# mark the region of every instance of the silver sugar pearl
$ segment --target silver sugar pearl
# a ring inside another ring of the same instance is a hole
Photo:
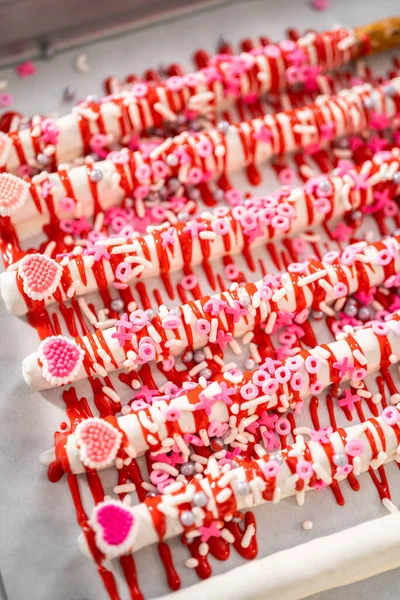
[[[324,313],[321,311],[314,310],[313,312],[312,310],[312,318],[313,318],[318,321],[322,320],[324,316]]]
[[[184,363],[188,363],[192,361],[193,359],[193,353],[192,351],[189,351],[183,356],[182,360]]]
[[[251,371],[255,368],[256,364],[254,360],[251,358],[250,358],[245,361],[244,366],[246,370]]]
[[[229,123],[227,121],[223,120],[217,124],[217,128],[220,132],[224,134],[228,131],[229,127]]]
[[[77,91],[74,85],[69,85],[64,88],[62,95],[63,99],[63,100],[67,102],[71,102],[75,99],[77,95]]]
[[[185,476],[186,477],[193,475],[194,471],[194,467],[192,463],[190,462],[186,462],[181,464],[180,470],[181,474]]]
[[[227,33],[220,35],[219,44],[222,45],[230,45],[232,42],[232,38],[230,34],[225,34]]]
[[[221,451],[224,447],[224,443],[222,439],[220,438],[215,438],[211,440],[210,445],[211,449],[215,452],[217,452]]]
[[[194,494],[193,499],[192,501],[194,505],[200,507],[204,507],[208,503],[208,499],[206,494],[204,492],[200,491]]]
[[[211,379],[212,375],[212,371],[208,368],[205,368],[200,371],[200,376],[204,377],[207,380]]]
[[[101,170],[97,169],[93,169],[91,172],[89,177],[91,181],[95,183],[99,183],[103,177],[103,174]]]
[[[248,295],[244,295],[239,298],[239,302],[240,306],[245,307],[249,306],[250,302],[250,299]]]
[[[396,96],[397,92],[396,87],[392,85],[388,85],[384,87],[383,91],[385,96],[389,97],[393,97]]]
[[[218,202],[222,202],[223,201],[225,197],[225,193],[222,189],[218,188],[213,192],[214,199]]]
[[[39,164],[43,166],[47,166],[48,165],[50,161],[49,157],[45,154],[43,153],[39,153],[37,156],[37,160]]]
[[[269,460],[275,462],[279,463],[277,464],[282,464],[283,462],[283,458],[280,452],[274,452],[276,453],[271,453],[269,456]]]
[[[146,493],[145,498],[153,498],[158,496],[160,494],[157,494],[157,493],[153,491],[150,491]]]
[[[347,304],[347,302],[344,308],[344,312],[347,316],[351,317],[355,317],[356,316],[358,311],[356,306],[351,304]]]
[[[400,234],[400,228],[396,228],[393,233],[394,236],[399,236]]]
[[[357,210],[353,210],[350,214],[351,218],[356,221],[360,220],[362,218],[362,214],[361,211]]]
[[[196,351],[194,354],[194,360],[196,363],[200,363],[204,361],[205,359],[205,355],[203,351]]]
[[[396,185],[400,185],[400,171],[399,171],[395,173],[393,177],[393,183]]]
[[[340,138],[340,139],[336,141],[336,147],[343,149],[347,149],[349,146],[349,142],[347,138]]]
[[[184,527],[189,527],[193,525],[195,521],[195,518],[192,512],[188,510],[181,512],[179,519],[180,517],[180,521]]]
[[[335,453],[333,457],[333,461],[336,466],[344,466],[349,463],[346,455],[345,453]]]
[[[191,200],[196,201],[200,200],[201,196],[201,194],[200,190],[196,188],[192,188],[189,192],[189,196]]]
[[[169,154],[166,158],[166,162],[169,166],[173,167],[177,166],[179,161],[178,157],[173,154]]]
[[[241,523],[243,519],[239,516],[234,516],[232,519],[232,523],[236,523],[237,524]]]
[[[155,317],[155,312],[151,309],[147,309],[145,312],[147,316],[150,321]]]
[[[362,321],[367,321],[371,319],[371,311],[369,307],[367,306],[361,306],[358,310],[357,317]]]
[[[168,183],[168,185],[169,191],[173,192],[177,190],[181,185],[180,181],[176,178],[171,178]]]
[[[112,300],[110,305],[112,310],[118,312],[122,311],[124,307],[124,303],[122,299],[117,298],[117,299]]]
[[[346,303],[346,304],[351,305],[355,305],[357,304],[357,300],[356,302],[355,298],[349,297]]]
[[[184,211],[183,212],[179,212],[177,216],[178,221],[184,222],[188,220],[190,216],[188,212]]]
[[[178,307],[173,307],[175,308],[170,309],[169,313],[175,316],[181,317],[180,316],[180,311]]]
[[[244,496],[246,496],[250,494],[251,493],[251,489],[249,483],[246,481],[242,481],[238,483],[236,489],[239,495]]]
[[[319,182],[318,186],[319,190],[323,193],[328,193],[330,192],[332,187],[330,182],[326,179]]]
[[[363,103],[366,109],[371,110],[375,108],[375,101],[370,97],[368,97],[363,100]]]

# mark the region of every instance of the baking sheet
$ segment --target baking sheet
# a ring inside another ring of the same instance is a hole
[[[59,392],[35,393],[26,388],[21,375],[21,360],[38,346],[36,334],[24,321],[12,317],[0,306],[0,326],[2,345],[0,404],[0,460],[2,477],[0,563],[5,597],[9,600],[100,600],[107,597],[94,565],[80,555],[76,543],[79,530],[65,479],[56,485],[48,482],[45,469],[38,462],[39,453],[51,446],[53,433],[63,419],[63,407]],[[76,85],[80,97],[101,91],[101,81],[109,74],[122,76],[129,72],[142,72],[146,67],[177,61],[189,68],[192,50],[202,47],[214,52],[220,33],[228,33],[234,43],[243,38],[264,34],[275,40],[282,39],[286,26],[295,26],[301,31],[311,26],[319,30],[338,24],[352,26],[396,14],[399,0],[351,0],[332,0],[332,10],[319,12],[310,9],[308,0],[240,2],[150,27],[119,38],[96,43],[83,50],[88,53],[91,70],[85,76],[73,70],[77,50],[54,57],[53,61],[37,63],[38,75],[28,80],[19,80],[11,69],[0,71],[0,80],[7,79],[15,99],[12,107],[25,113],[67,112],[68,107],[61,99],[63,87],[68,84]],[[259,531],[260,556],[324,535],[385,514],[368,474],[360,477],[361,491],[355,494],[346,483],[341,486],[346,502],[345,508],[338,507],[329,489],[309,494],[304,507],[299,508],[294,499],[255,509]],[[393,572],[342,589],[315,595],[314,600],[366,599],[397,600],[399,572]],[[146,597],[155,597],[167,592],[164,573],[156,548],[152,547],[139,552],[135,557],[142,589]],[[171,543],[174,559],[184,586],[196,584],[196,574],[182,566],[188,554],[176,539]],[[392,465],[387,468],[394,503],[400,504],[400,481],[397,467]],[[227,564],[209,559],[216,574],[243,563],[234,551]],[[314,530],[305,533],[301,525],[304,520],[313,520]],[[89,385],[83,382],[76,386],[79,395],[83,396]],[[188,589],[188,598],[197,599],[196,587]],[[270,179],[263,189],[278,187],[276,180]],[[389,64],[388,58],[379,57],[374,63]],[[121,585],[121,598],[128,598],[128,591]],[[111,489],[113,474],[110,470],[106,475]],[[321,411],[321,425],[328,424]],[[242,190],[250,186],[241,179]]]

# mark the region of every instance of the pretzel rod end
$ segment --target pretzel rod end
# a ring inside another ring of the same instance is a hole
[[[367,52],[372,53],[384,51],[394,48],[400,45],[400,17],[391,17],[355,29],[356,38],[362,43],[367,45]]]

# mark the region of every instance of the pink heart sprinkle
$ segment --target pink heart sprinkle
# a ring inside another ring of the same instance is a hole
[[[80,422],[75,432],[77,444],[81,451],[81,458],[83,463],[90,468],[97,468],[111,464],[115,457],[121,444],[122,437],[121,432],[108,422],[97,418],[90,418]]]
[[[50,376],[60,378],[69,377],[76,367],[82,359],[82,355],[75,342],[70,341],[62,336],[55,336],[46,339],[41,348],[41,357],[43,362],[46,361],[47,370]]]
[[[42,300],[56,291],[62,274],[62,267],[56,261],[45,255],[36,253],[27,255],[23,260],[19,268],[19,274],[22,278],[24,282],[24,290],[27,295],[35,300]]]
[[[118,506],[110,503],[111,504],[104,504],[97,512],[97,521],[102,528],[103,538],[106,543],[111,546],[117,546],[123,543],[128,537],[134,522],[133,514],[122,506]]]

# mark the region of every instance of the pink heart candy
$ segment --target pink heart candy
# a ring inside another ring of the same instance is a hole
[[[129,552],[133,544],[137,529],[135,525],[136,520],[131,509],[119,501],[111,500],[107,500],[98,504],[93,511],[89,522],[96,534],[96,543],[99,549],[104,553],[107,558],[112,558]]]
[[[24,291],[32,300],[43,300],[55,293],[59,285],[63,271],[62,266],[53,259],[43,254],[36,253],[26,255],[20,264],[18,271],[19,276],[23,279]]]
[[[25,203],[28,197],[29,189],[27,182],[9,173],[0,174],[0,216],[10,216],[19,210]],[[1,155],[1,148],[2,138],[0,138],[0,157]]]
[[[120,431],[107,421],[97,418],[89,418],[80,422],[75,431],[76,442],[80,452],[82,463],[89,468],[98,469],[104,468],[112,464],[120,447],[122,439],[122,435]]]
[[[74,340],[70,340],[62,335],[49,337],[42,341],[37,352],[42,363],[43,377],[53,385],[60,386],[72,381],[77,374],[82,364],[84,353]]]

